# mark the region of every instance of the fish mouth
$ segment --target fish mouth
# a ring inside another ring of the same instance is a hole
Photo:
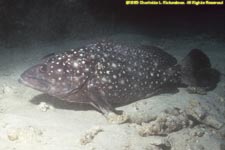
[[[35,77],[25,77],[21,76],[18,80],[18,82],[24,85],[32,88],[39,91],[43,92],[47,92],[50,88],[48,84],[49,84],[49,82],[45,80]]]

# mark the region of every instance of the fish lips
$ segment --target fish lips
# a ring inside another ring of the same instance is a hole
[[[50,89],[48,81],[35,77],[24,76],[22,74],[18,80],[18,82],[25,85],[26,86],[30,87],[34,89],[42,92],[46,92]]]

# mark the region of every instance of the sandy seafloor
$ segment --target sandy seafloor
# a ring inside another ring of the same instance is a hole
[[[131,34],[116,34],[110,37],[112,39],[129,43],[155,45],[162,48],[180,60],[193,48],[198,48],[203,50],[209,57],[213,66],[223,74],[217,88],[207,93],[207,95],[190,94],[183,88],[179,88],[179,92],[174,94],[168,93],[141,100],[116,109],[122,110],[130,116],[132,121],[124,124],[109,124],[101,114],[89,107],[74,104],[72,105],[58,100],[22,85],[16,82],[22,72],[33,64],[37,63],[41,57],[51,52],[62,51],[71,48],[75,48],[90,42],[86,40],[69,40],[63,43],[38,44],[27,48],[22,48],[18,49],[14,48],[9,49],[1,48],[0,81],[0,150],[225,150],[225,81],[224,77],[225,69],[225,44],[223,40],[206,34],[192,35],[181,37],[175,36],[155,37]]]

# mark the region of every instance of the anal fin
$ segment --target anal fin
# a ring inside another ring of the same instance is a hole
[[[116,113],[118,112],[113,108],[111,104],[108,103],[106,98],[102,93],[104,92],[102,92],[97,89],[93,87],[89,89],[89,93],[88,94],[91,101],[90,104],[100,112],[104,115],[109,123],[114,123],[119,124],[127,122],[129,119],[129,118],[126,114],[122,113],[121,115]]]

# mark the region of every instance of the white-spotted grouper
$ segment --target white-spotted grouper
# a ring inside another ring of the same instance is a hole
[[[114,111],[114,105],[123,105],[161,93],[169,89],[174,89],[180,86],[186,85],[186,86],[203,88],[209,90],[215,87],[218,81],[218,71],[212,68],[208,57],[200,50],[194,48],[178,65],[176,58],[157,47],[147,46],[133,47],[104,40],[78,48],[69,50],[58,54],[54,54],[47,56],[38,64],[30,68],[23,73],[19,81],[27,86],[69,102],[90,104],[96,108],[106,116]]]

